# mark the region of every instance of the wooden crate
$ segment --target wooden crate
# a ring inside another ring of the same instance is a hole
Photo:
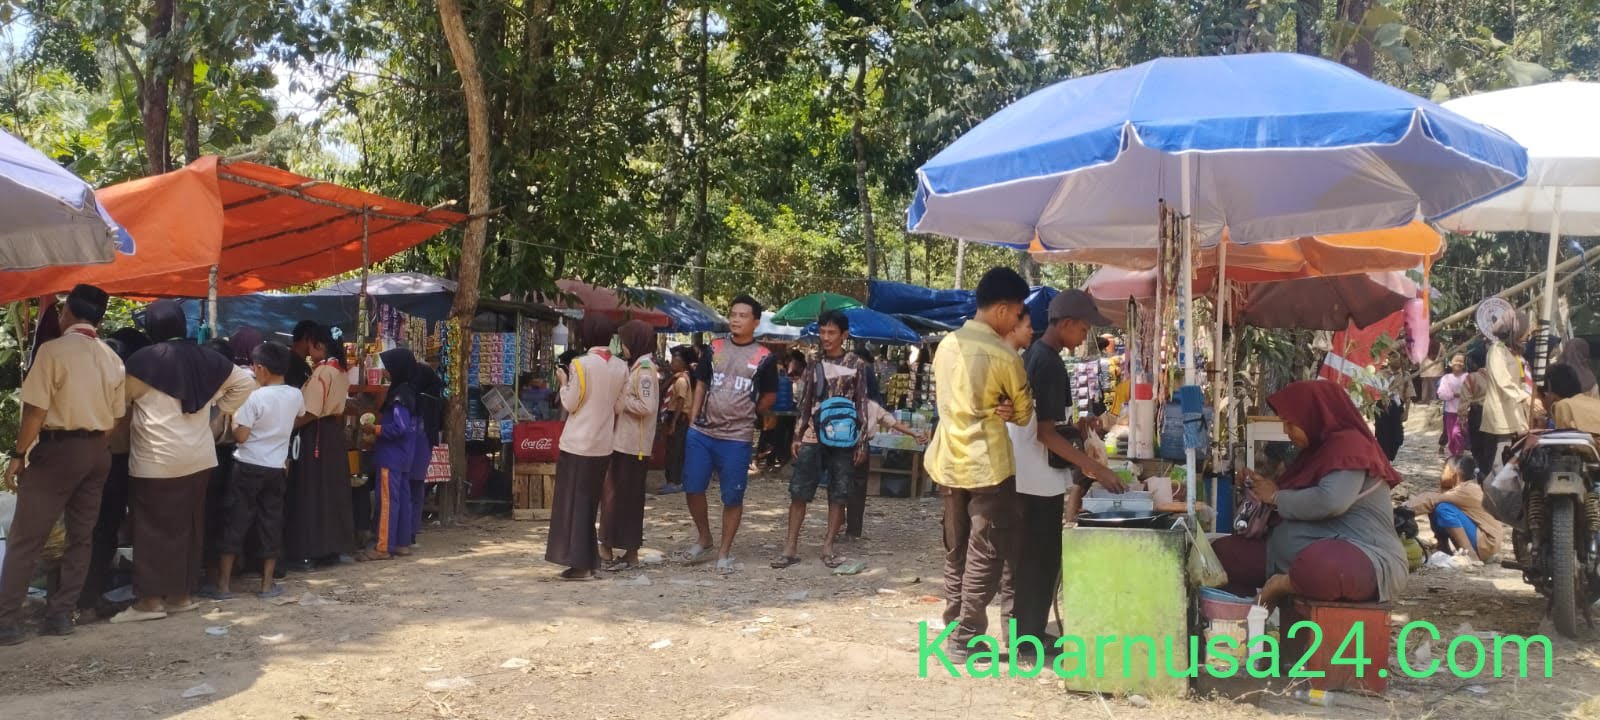
[[[513,518],[519,520],[549,520],[554,493],[555,464],[543,463],[523,463],[514,466],[512,482],[513,506]]]

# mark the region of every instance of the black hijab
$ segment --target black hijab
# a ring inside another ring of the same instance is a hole
[[[125,363],[127,374],[178,400],[183,413],[190,414],[204,409],[235,369],[230,359],[217,351],[201,346],[187,338],[187,321],[180,304],[174,300],[157,300],[144,311],[142,323],[144,330],[155,343],[132,354]]]
[[[444,384],[435,370],[426,364],[418,362],[417,367],[417,379],[415,384],[418,395],[419,411],[422,417],[425,432],[431,447],[439,444],[441,432],[443,405]]]
[[[397,348],[380,353],[380,359],[390,378],[390,384],[381,411],[387,412],[391,407],[398,406],[405,408],[408,412],[415,413],[418,407],[417,397],[418,363],[414,355],[409,349]]]
[[[110,335],[108,341],[115,340],[120,345],[119,356],[125,363],[132,354],[152,344],[151,340],[143,333],[134,328],[126,327],[117,330]]]

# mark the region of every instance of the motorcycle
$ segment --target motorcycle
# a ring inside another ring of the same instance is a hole
[[[1529,435],[1507,452],[1512,458],[1495,474],[1484,491],[1491,513],[1513,527],[1514,561],[1503,562],[1501,566],[1522,571],[1524,581],[1549,599],[1549,609],[1556,631],[1568,637],[1577,637],[1579,612],[1590,627],[1595,623],[1589,611],[1600,595],[1600,450],[1595,437],[1585,432],[1557,431]]]

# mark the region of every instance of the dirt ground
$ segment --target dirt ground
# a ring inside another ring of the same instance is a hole
[[[841,547],[869,564],[859,576],[835,576],[821,566],[816,524],[807,524],[803,564],[778,572],[766,567],[781,543],[786,475],[753,479],[737,553],[743,569],[732,577],[669,562],[587,584],[555,581],[556,569],[542,561],[547,524],[485,518],[427,532],[415,558],[290,575],[288,596],[314,595],[315,602],[275,605],[252,598],[205,605],[200,612],[132,626],[90,625],[68,638],[33,638],[19,647],[0,649],[0,718],[275,718],[750,718],[1071,717],[1232,719],[1270,717],[1385,718],[1600,718],[1600,638],[1592,629],[1582,641],[1554,640],[1553,678],[1393,679],[1386,699],[1348,698],[1345,706],[1312,707],[1282,696],[1265,696],[1259,706],[1218,701],[1083,697],[1066,693],[1052,680],[917,678],[917,622],[939,616],[939,506],[932,500],[871,499],[866,542]],[[1479,567],[1415,573],[1393,622],[1425,618],[1449,634],[1466,622],[1475,630],[1528,634],[1542,630],[1543,603],[1509,570]],[[693,538],[681,494],[649,500],[647,542],[655,551],[677,550]],[[1412,488],[1431,488],[1439,466],[1433,441],[1437,419],[1417,413],[1401,463]],[[204,684],[214,692],[185,700],[185,692]]]

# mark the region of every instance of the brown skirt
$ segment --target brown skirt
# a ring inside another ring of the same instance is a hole
[[[207,485],[213,471],[207,470],[177,478],[130,478],[130,505],[133,527],[134,572],[133,577],[134,595],[139,598],[186,597],[197,589],[201,582],[203,542],[205,537]]]
[[[562,452],[557,465],[548,545],[545,560],[556,564],[580,570],[596,570],[600,565],[595,524],[606,476],[612,460],[612,456],[588,457]]]
[[[349,463],[342,417],[322,417],[302,427],[296,434],[300,442],[298,459],[291,465],[285,498],[284,558],[291,561],[318,560],[352,552],[355,548],[355,520],[352,504]]]
[[[612,455],[610,472],[605,482],[602,496],[600,528],[602,543],[606,547],[627,551],[638,550],[642,545],[647,473],[649,458],[619,452]]]

